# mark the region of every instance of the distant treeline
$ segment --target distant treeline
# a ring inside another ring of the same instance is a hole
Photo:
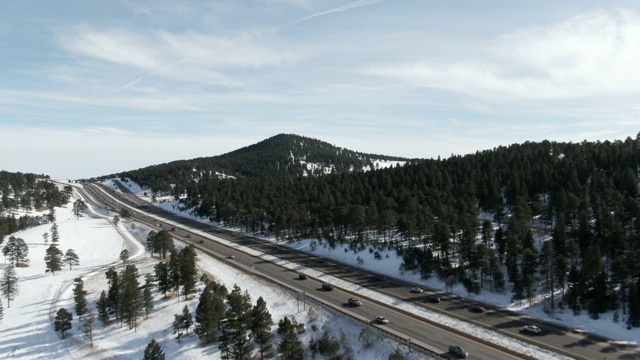
[[[14,173],[4,171],[0,171],[0,243],[5,236],[14,232],[45,223],[49,221],[48,216],[36,216],[28,215],[29,212],[36,210],[45,210],[57,206],[61,206],[68,201],[70,194],[70,187],[65,191],[60,191],[57,186],[50,181],[48,176],[32,174]],[[11,213],[17,211],[26,212],[27,214],[17,216]]]

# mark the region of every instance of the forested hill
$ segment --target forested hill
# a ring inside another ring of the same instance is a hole
[[[511,291],[515,299],[530,298],[543,292],[553,294],[560,288],[562,294],[556,299],[551,295],[551,306],[568,306],[576,313],[585,310],[595,317],[609,309],[631,314],[626,319],[630,327],[640,327],[640,208],[638,179],[640,168],[640,134],[634,138],[614,141],[570,143],[544,141],[510,145],[463,156],[453,156],[444,160],[414,161],[401,167],[355,172],[344,172],[322,176],[301,176],[286,178],[248,176],[231,180],[213,176],[204,176],[176,187],[186,207],[225,225],[250,233],[274,236],[279,239],[315,238],[313,246],[345,243],[353,251],[383,252],[395,249],[403,258],[402,271],[415,271],[426,277],[434,276],[461,281],[472,291]],[[250,164],[261,166],[255,158]],[[245,150],[239,150],[236,156],[241,157]],[[277,164],[286,165],[279,157]]]
[[[252,177],[266,177],[280,179],[287,179],[302,176],[308,176],[332,173],[355,172],[376,168],[375,161],[396,161],[407,162],[406,158],[361,153],[341,148],[319,140],[296,135],[284,134],[279,134],[256,144],[245,147],[223,155],[185,160],[181,160],[122,173],[118,176],[130,178],[143,186],[148,186],[154,191],[170,191],[169,184],[176,184],[179,189],[185,189],[183,185],[195,179],[210,176],[241,178]]]
[[[31,216],[29,213],[35,210],[42,211],[57,206],[61,206],[67,202],[69,198],[69,191],[60,191],[56,185],[49,181],[49,176],[32,174],[15,173],[4,171],[0,171],[0,244],[6,235],[34,226],[39,225],[48,221],[48,216]]]

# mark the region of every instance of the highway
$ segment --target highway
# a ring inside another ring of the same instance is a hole
[[[281,246],[193,221],[152,206],[131,194],[121,194],[109,189],[110,196],[118,197],[120,204],[104,194],[93,185],[87,185],[85,193],[86,198],[101,206],[119,209],[125,204],[131,211],[135,219],[159,228],[170,230],[173,224],[180,224],[171,234],[183,241],[190,242],[211,255],[242,269],[283,284],[298,291],[303,291],[310,297],[366,322],[370,322],[380,314],[391,321],[386,325],[376,325],[416,346],[422,346],[446,358],[448,345],[455,344],[462,346],[470,355],[470,359],[519,359],[528,357],[503,351],[498,345],[475,340],[466,334],[460,334],[454,329],[446,328],[389,306],[337,288],[332,291],[322,291],[321,282],[314,279],[299,280],[297,273],[256,257],[223,245],[209,238],[197,234],[204,232],[256,250],[333,276],[424,307],[460,319],[577,359],[640,359],[640,353],[637,349],[618,346],[590,334],[574,333],[568,329],[550,325],[512,313],[489,308],[485,314],[475,314],[468,311],[473,303],[456,296],[445,294],[437,294],[443,301],[437,304],[430,303],[427,298],[434,294],[429,292],[413,294],[407,290],[414,285],[391,279],[356,268]],[[520,334],[518,330],[526,324],[536,324],[544,330],[541,336],[528,336]],[[364,306],[354,308],[347,305],[348,297],[357,297],[364,301]],[[166,219],[169,223],[156,219]]]

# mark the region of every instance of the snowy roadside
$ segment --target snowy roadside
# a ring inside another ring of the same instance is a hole
[[[434,312],[396,298],[379,293],[326,274],[257,251],[228,241],[199,230],[191,229],[189,230],[203,237],[213,239],[225,245],[287,268],[330,283],[338,287],[376,300],[382,303],[396,307],[443,326],[463,332],[475,337],[529,357],[546,360],[561,359],[570,359],[560,354],[539,347],[495,332],[485,328],[438,313]],[[280,242],[280,244],[318,255],[336,259],[343,262],[357,264],[354,252],[346,251],[339,246],[330,252],[326,246],[311,247],[310,243],[315,240],[308,239],[293,243]],[[371,254],[366,254],[371,256],[371,261],[364,262],[374,264],[370,270],[390,276],[396,273],[398,268],[394,261],[376,261]],[[163,209],[184,217],[203,223],[210,223],[179,209],[174,201],[166,201],[159,204]],[[131,190],[136,194],[140,194],[141,190],[137,186]],[[147,214],[151,219],[156,217],[151,214]],[[363,251],[359,256],[365,256]],[[148,201],[148,197],[141,197]],[[390,264],[393,270],[389,269]],[[312,247],[316,251],[311,251]],[[273,239],[264,239],[273,241]]]
[[[205,358],[220,359],[220,353],[216,346],[203,347],[192,332],[178,341],[172,331],[173,315],[180,313],[186,304],[194,315],[198,300],[196,294],[186,301],[181,297],[171,296],[165,299],[154,291],[155,307],[148,319],[140,318],[136,330],[114,324],[104,327],[97,321],[93,333],[94,348],[82,334],[82,322],[74,316],[71,329],[63,341],[53,329],[52,323],[56,312],[63,307],[73,312],[73,280],[80,276],[83,280],[88,302],[92,308],[101,291],[108,288],[105,272],[111,266],[122,269],[118,254],[126,247],[132,255],[129,261],[139,269],[141,283],[145,274],[152,272],[157,261],[144,252],[143,243],[150,229],[143,225],[122,221],[116,230],[110,220],[113,215],[89,206],[87,213],[94,217],[84,216],[78,219],[72,216],[70,204],[65,207],[55,209],[60,236],[60,249],[73,248],[80,257],[80,265],[72,269],[64,268],[53,275],[44,273],[44,255],[45,247],[42,234],[49,231],[51,224],[35,227],[12,235],[23,238],[29,247],[30,267],[16,269],[19,280],[19,293],[9,307],[4,306],[4,317],[0,322],[0,355],[24,359],[123,359],[140,358],[150,338],[155,338],[164,349],[167,358],[188,360]],[[365,325],[317,306],[307,306],[306,311],[299,311],[291,293],[246,274],[199,253],[199,268],[230,288],[237,284],[250,293],[254,302],[260,296],[264,297],[275,324],[286,315],[306,324],[307,331],[300,338],[306,344],[320,337],[326,327],[334,337],[349,339],[346,345],[353,349],[356,359],[386,360],[396,348],[403,349],[403,345],[373,330],[373,346],[365,349],[357,338]],[[408,360],[425,360],[433,357],[415,353],[406,355]],[[308,351],[304,359],[312,359]],[[2,263],[0,270],[7,265]]]

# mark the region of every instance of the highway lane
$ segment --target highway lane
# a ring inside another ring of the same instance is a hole
[[[261,251],[343,279],[408,301],[413,301],[424,307],[463,319],[558,352],[563,353],[574,358],[599,359],[605,356],[609,359],[640,359],[637,350],[619,347],[588,334],[575,334],[568,330],[555,326],[549,326],[516,314],[491,309],[485,314],[471,314],[468,310],[472,303],[467,300],[445,294],[440,294],[443,300],[441,304],[430,304],[426,297],[432,293],[409,294],[408,289],[411,285],[392,279],[385,279],[377,275],[350,266],[296,251],[289,248],[216,228],[175,215],[155,207],[150,207],[144,210],[190,228],[197,229]],[[543,330],[543,336],[536,337],[524,336],[517,331],[523,326],[530,323],[537,323]],[[422,331],[413,338],[418,339],[421,335],[425,340],[436,341],[424,334],[433,334],[435,338],[448,331],[437,327],[428,331]],[[205,246],[211,250],[223,254],[230,251],[227,247],[201,239],[205,242],[199,246]],[[125,194],[128,205],[135,207],[146,203],[131,194]],[[440,349],[446,349],[445,341],[451,341],[447,334],[447,339],[435,345]],[[484,357],[473,358],[505,358],[505,356],[496,357],[489,353]],[[480,346],[470,343],[466,346],[474,349]],[[404,329],[411,338],[410,329]],[[237,260],[244,256],[235,254]],[[113,196],[121,196],[114,192]]]

